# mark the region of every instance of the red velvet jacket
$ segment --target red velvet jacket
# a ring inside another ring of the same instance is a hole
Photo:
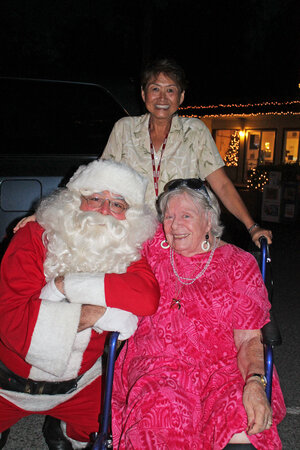
[[[0,360],[15,373],[23,377],[29,377],[33,362],[38,360],[38,369],[64,378],[63,373],[55,374],[56,361],[61,360],[61,364],[68,360],[73,351],[74,339],[78,335],[77,330],[80,315],[81,305],[65,302],[52,302],[39,299],[41,290],[46,283],[43,268],[46,252],[42,239],[43,229],[37,222],[33,222],[20,229],[13,238],[1,264],[0,293]],[[158,307],[159,295],[159,288],[154,276],[145,259],[141,258],[138,262],[132,263],[124,274],[106,274],[104,279],[105,293],[106,306],[122,309],[140,316],[153,314]],[[92,330],[88,345],[84,350],[78,369],[78,376],[92,367],[103,351],[106,332],[100,334]],[[39,338],[39,345],[31,349],[32,337],[35,332]]]

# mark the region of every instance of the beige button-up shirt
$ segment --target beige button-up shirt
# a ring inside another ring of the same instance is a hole
[[[225,166],[210,132],[204,123],[196,118],[186,118],[175,115],[172,120],[171,127],[161,162],[160,175],[158,186],[159,193],[163,192],[163,187],[168,181],[178,178],[190,178],[199,177],[203,180],[210,174],[219,168]],[[150,114],[140,116],[122,118],[115,124],[101,158],[110,159],[127,164],[146,177],[149,181],[146,194],[146,201],[153,209],[156,198],[154,186],[152,162],[150,148],[150,141],[148,127]],[[155,162],[157,168],[161,155],[161,148],[155,155]]]

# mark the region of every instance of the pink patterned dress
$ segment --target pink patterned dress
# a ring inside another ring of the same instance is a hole
[[[268,322],[270,305],[267,299],[267,293],[256,261],[250,254],[230,244],[217,248],[211,262],[204,275],[189,286],[182,286],[174,274],[170,261],[170,249],[163,249],[160,244],[165,239],[160,226],[155,237],[145,245],[144,252],[159,282],[161,293],[160,306],[154,315],[141,318],[136,333],[126,343],[116,363],[112,407],[114,449],[131,450],[180,450],[223,449],[235,433],[245,431],[247,427],[247,417],[242,402],[244,381],[237,366],[237,354],[233,337],[233,329],[258,329]],[[285,406],[277,375],[275,370],[273,384],[273,424],[270,430],[248,437],[258,450],[282,449],[276,426],[285,416]],[[209,252],[188,258],[175,254],[175,262],[178,273],[182,276],[193,278],[206,264]],[[173,297],[181,299],[181,308],[170,308]]]

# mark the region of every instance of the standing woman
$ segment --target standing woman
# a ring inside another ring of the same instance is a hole
[[[259,239],[262,235],[266,236],[269,244],[273,241],[271,231],[262,229],[252,218],[233,184],[226,174],[224,168],[224,163],[221,157],[209,130],[203,122],[196,118],[187,118],[178,116],[177,112],[184,99],[187,83],[184,71],[175,61],[167,59],[160,59],[148,65],[142,73],[141,82],[141,95],[148,112],[144,115],[132,117],[125,117],[116,122],[101,158],[114,160],[126,163],[149,180],[146,196],[146,202],[154,208],[156,199],[163,190],[164,185],[171,180],[179,178],[200,178],[207,181],[227,209],[244,224],[255,244],[259,246]],[[34,220],[34,215],[21,220],[14,231],[30,220]]]
[[[224,168],[224,163],[208,129],[202,121],[196,118],[188,118],[177,116],[177,110],[184,100],[187,83],[184,71],[175,61],[167,59],[160,59],[148,65],[142,73],[141,84],[141,95],[148,112],[142,116],[122,118],[115,124],[102,157],[108,159],[125,162],[149,179],[146,201],[153,207],[158,196],[163,190],[164,185],[171,180],[178,178],[199,178],[206,180],[228,210],[245,225],[253,241],[259,246],[259,236],[265,235],[270,243],[272,238],[271,231],[262,229],[252,218],[233,184],[226,174]]]

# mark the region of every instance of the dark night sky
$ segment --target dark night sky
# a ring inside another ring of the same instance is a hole
[[[138,85],[140,69],[144,61],[150,57],[166,55],[174,57],[185,68],[190,85],[185,104],[207,104],[227,102],[264,101],[278,99],[296,99],[300,80],[299,57],[299,2],[292,0],[228,0],[222,3],[196,0],[30,0],[2,0],[0,8],[1,62],[0,75],[51,78],[98,82],[109,85]]]

